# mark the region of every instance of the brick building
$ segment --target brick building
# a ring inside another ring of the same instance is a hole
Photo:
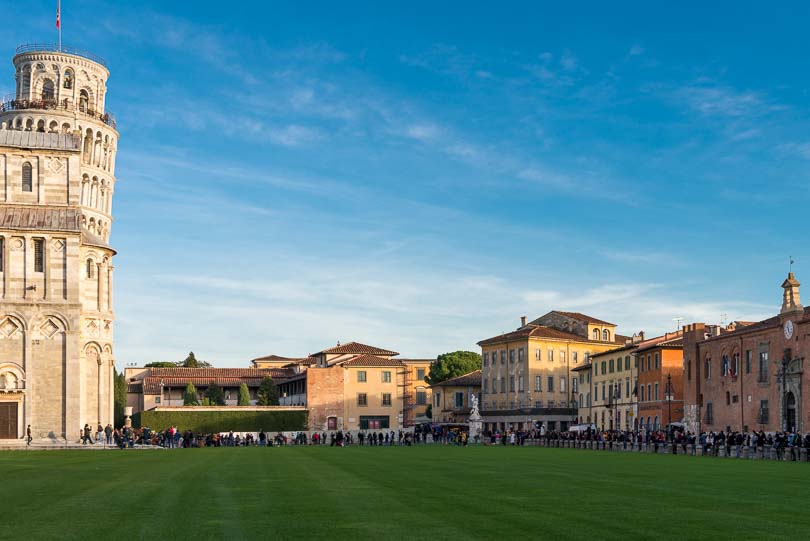
[[[791,429],[806,431],[810,428],[810,403],[803,400],[802,389],[810,388],[810,374],[803,370],[803,363],[810,349],[810,311],[803,308],[800,302],[799,283],[791,272],[782,284],[783,292],[782,306],[779,315],[757,322],[735,322],[725,327],[695,323],[685,326],[683,335],[685,419],[690,430],[758,430],[773,431]]]
[[[683,346],[682,331],[668,333],[636,349],[635,354],[638,365],[638,385],[636,398],[638,402],[638,428],[649,430],[659,430],[674,422],[681,422],[683,417]]]

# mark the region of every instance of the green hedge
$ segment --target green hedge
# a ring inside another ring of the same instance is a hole
[[[171,426],[176,426],[180,431],[188,430],[204,433],[235,431],[236,432],[257,432],[261,430],[268,432],[291,431],[306,430],[307,422],[307,412],[303,411],[196,411],[190,408],[189,410],[177,411],[144,411],[133,415],[133,426],[138,427],[146,426],[154,430],[163,430]]]

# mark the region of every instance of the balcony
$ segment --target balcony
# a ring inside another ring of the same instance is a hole
[[[65,99],[60,102],[54,99],[28,100],[18,100],[13,96],[5,96],[0,101],[0,113],[12,111],[35,110],[51,110],[58,111],[75,112],[102,122],[113,129],[117,129],[117,123],[114,115],[108,112],[102,113],[98,113],[92,110],[83,108]]]
[[[29,44],[23,44],[18,46],[15,51],[15,56],[21,54],[36,52],[45,52],[69,54],[87,59],[97,63],[108,68],[106,61],[102,57],[81,49],[68,46],[60,46],[57,44],[31,43]]]

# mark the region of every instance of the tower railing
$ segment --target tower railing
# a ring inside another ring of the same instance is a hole
[[[91,109],[85,109],[67,99],[59,101],[55,99],[19,100],[13,95],[7,95],[0,99],[0,113],[11,111],[33,110],[53,110],[75,112],[100,121],[116,130],[117,128],[117,122],[113,114],[109,112],[99,113]]]
[[[59,44],[38,43],[20,44],[15,51],[15,55],[33,52],[44,52],[63,53],[72,55],[82,57],[107,67],[107,61],[99,56],[82,49],[62,45],[60,49]]]

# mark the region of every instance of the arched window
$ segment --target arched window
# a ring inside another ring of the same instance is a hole
[[[593,333],[593,339],[595,340],[599,340],[599,335],[600,337],[599,331],[598,329],[594,329],[592,335]]]
[[[49,79],[46,79],[43,84],[41,97],[43,101],[48,102],[55,100],[55,86],[53,81]]]
[[[79,110],[82,112],[87,112],[89,108],[89,96],[87,90],[81,90],[79,97]]]
[[[71,89],[73,85],[73,72],[70,70],[66,70],[64,74],[64,78],[63,85],[65,89]]]
[[[25,162],[22,166],[22,192],[32,192],[32,166],[29,162]]]
[[[86,277],[90,279],[94,278],[94,264],[92,260],[87,258],[86,263]]]
[[[610,334],[609,330],[603,330],[602,336],[604,341],[609,341],[610,339]]]

